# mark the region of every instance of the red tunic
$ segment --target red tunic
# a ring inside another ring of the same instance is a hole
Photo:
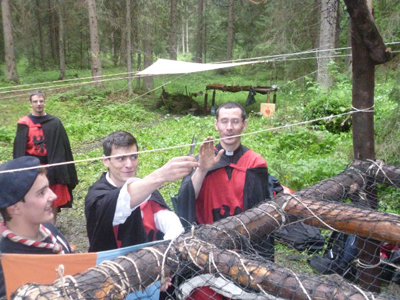
[[[156,226],[154,219],[154,214],[162,210],[165,210],[166,208],[162,206],[158,203],[154,201],[150,200],[149,200],[140,205],[140,207],[143,215],[142,216],[142,221],[146,232],[149,239],[149,241],[153,241],[157,240],[157,234],[159,231]]]
[[[43,131],[42,126],[40,123],[35,124],[28,116],[25,116],[19,120],[17,124],[22,124],[27,125],[29,129],[27,138],[26,153],[31,156],[47,156],[47,149]]]
[[[210,174],[204,179],[198,198],[196,200],[196,217],[199,224],[209,224],[219,219],[238,214],[244,211],[243,200],[243,194],[245,185],[247,169],[262,167],[267,167],[267,163],[262,157],[251,150],[249,150],[242,156],[236,164],[230,163],[229,166],[233,168],[231,178],[229,179],[225,168],[221,168]]]
[[[30,156],[42,157],[44,159],[40,161],[47,160],[47,147],[46,142],[41,123],[35,124],[28,116],[24,116],[24,117],[18,120],[18,124],[22,124],[27,126],[29,128],[28,132],[26,148],[26,154]],[[71,201],[70,193],[66,184],[56,184],[49,187],[57,195],[57,199],[52,203],[53,207],[58,207],[64,205],[70,201]]]

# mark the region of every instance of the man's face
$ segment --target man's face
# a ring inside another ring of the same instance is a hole
[[[46,174],[39,174],[36,179],[33,185],[29,191],[24,197],[25,201],[20,201],[16,204],[23,219],[26,224],[37,225],[42,223],[49,222],[53,219],[52,203],[56,200],[57,197],[49,187],[49,183]]]
[[[32,106],[32,114],[36,116],[41,116],[45,115],[45,100],[43,96],[37,95],[33,95],[31,98],[30,103],[31,108]]]
[[[215,129],[219,132],[219,136],[222,140],[220,142],[224,149],[229,151],[233,151],[237,149],[240,144],[241,137],[232,137],[238,135],[239,135],[246,129],[247,125],[247,120],[242,120],[241,108],[224,108],[220,109],[218,118],[215,122]]]
[[[122,155],[124,156],[108,158],[103,159],[103,163],[109,170],[109,174],[111,179],[117,187],[121,187],[128,179],[136,176],[137,169],[138,165],[138,158],[137,154],[131,154],[137,152],[137,147],[138,146],[134,145],[130,147],[118,148],[112,147],[112,151],[110,156],[118,155]]]

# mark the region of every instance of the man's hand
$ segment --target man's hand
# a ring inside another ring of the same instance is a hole
[[[132,209],[137,206],[141,204],[147,197],[166,182],[172,182],[182,178],[185,176],[190,174],[193,168],[197,168],[199,164],[194,157],[190,156],[174,157],[163,166],[145,177],[141,180],[133,182],[128,185],[128,191],[130,195],[130,205]]]
[[[203,183],[204,179],[209,171],[219,162],[225,150],[221,149],[216,156],[215,154],[214,147],[214,141],[212,137],[207,137],[200,146],[199,153],[199,166],[194,173],[191,179],[193,184],[193,186],[195,193],[195,197],[197,198]]]
[[[182,178],[190,174],[193,168],[199,167],[199,164],[194,157],[190,156],[182,156],[173,158],[169,161],[166,164],[156,171],[158,176],[161,176],[163,182],[172,182]]]
[[[223,155],[224,151],[223,149],[220,150],[217,155],[215,155],[214,148],[214,141],[212,137],[207,137],[200,146],[199,153],[199,170],[203,172],[207,172],[211,170],[219,161]]]

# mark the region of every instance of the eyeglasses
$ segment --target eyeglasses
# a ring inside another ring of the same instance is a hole
[[[223,118],[217,121],[223,125],[228,125],[229,123],[230,122],[232,126],[234,126],[238,125],[242,123],[242,120],[238,118],[231,119]]]
[[[125,162],[126,162],[127,159],[131,160],[129,161],[134,161],[138,159],[138,154],[134,154],[132,155],[122,156],[114,157],[115,160],[120,163]]]

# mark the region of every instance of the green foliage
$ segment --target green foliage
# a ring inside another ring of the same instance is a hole
[[[0,142],[9,143],[10,143],[13,141],[15,133],[15,128],[11,129],[10,127],[0,127]]]
[[[400,138],[400,115],[398,107],[400,103],[400,92],[397,86],[399,82],[395,81],[386,85],[377,85],[377,95],[375,102],[375,112],[376,110],[375,119],[376,141],[376,147],[377,157],[389,163],[396,165],[400,165],[400,155],[398,142]]]
[[[319,120],[312,123],[315,125],[321,125],[326,129],[334,133],[345,132],[351,128],[351,120],[347,113],[351,111],[351,94],[349,91],[349,85],[339,84],[328,92],[325,92],[319,89],[317,85],[311,83],[308,89],[312,98],[306,105],[303,116],[306,121],[315,120]],[[330,118],[325,117],[340,115],[338,117]]]
[[[46,108],[48,113],[57,115],[62,121],[69,135],[74,154],[75,160],[80,161],[77,165],[80,182],[76,190],[76,213],[81,215],[83,199],[89,185],[95,181],[105,169],[99,159],[102,155],[102,138],[116,130],[126,130],[134,134],[139,141],[140,161],[138,176],[145,176],[168,161],[171,157],[188,154],[192,135],[196,134],[201,140],[209,136],[219,138],[214,126],[214,117],[166,114],[162,109],[156,109],[157,100],[161,93],[161,88],[143,97],[137,94],[129,96],[123,88],[125,82],[112,82],[103,89],[96,89],[86,85],[79,90],[73,89],[58,93],[54,92],[48,95]],[[260,154],[267,159],[270,172],[285,185],[295,190],[311,185],[342,172],[352,159],[352,133],[326,130],[325,124],[309,123],[304,124],[304,119],[311,120],[333,114],[347,112],[351,106],[351,87],[347,78],[338,76],[334,87],[328,92],[323,92],[309,80],[305,82],[306,87],[293,83],[277,84],[281,87],[277,94],[276,112],[273,118],[262,118],[259,113],[259,104],[266,101],[266,95],[256,94],[257,103],[246,108],[249,121],[242,143]],[[375,113],[378,157],[383,157],[389,162],[399,162],[397,142],[400,130],[392,124],[397,124],[399,95],[396,82],[376,85],[376,102]],[[236,68],[222,74],[215,72],[206,72],[187,75],[183,80],[178,76],[163,76],[155,77],[155,86],[165,85],[165,89],[171,93],[190,93],[205,92],[206,85],[212,83],[220,83],[228,85],[265,85],[269,76],[254,67],[250,72],[242,68]],[[2,110],[10,113],[2,116],[3,124],[0,131],[0,160],[10,160],[17,119],[30,111],[27,101],[11,101],[2,102]],[[216,91],[216,105],[233,100],[245,105],[247,93],[225,93]],[[160,191],[169,202],[170,197],[179,190],[180,181],[166,184]],[[194,98],[202,107],[204,98],[200,96]],[[44,73],[40,79],[53,76],[51,71]],[[254,75],[249,77],[247,72]]]

